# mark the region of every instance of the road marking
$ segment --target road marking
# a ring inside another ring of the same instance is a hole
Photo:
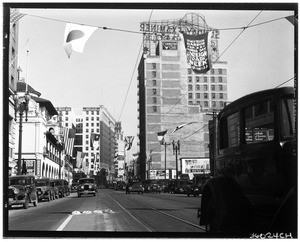
[[[74,215],[69,215],[69,216],[60,226],[57,230],[58,231],[62,231],[72,218],[73,216]]]

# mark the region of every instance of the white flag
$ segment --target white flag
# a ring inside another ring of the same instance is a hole
[[[72,53],[72,51],[77,51],[75,52],[83,53],[84,48],[87,41],[93,33],[98,27],[94,27],[69,23],[66,24],[64,39],[64,47],[69,59]]]

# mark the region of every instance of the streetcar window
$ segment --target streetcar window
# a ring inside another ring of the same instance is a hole
[[[223,118],[221,118],[220,123],[220,148],[222,149],[231,147],[235,147],[239,145],[240,136],[239,127],[239,113],[237,112],[235,113]]]
[[[269,101],[251,106],[245,109],[244,113],[245,121],[245,140],[247,144],[264,142],[274,140],[274,113],[270,101]]]
[[[284,99],[280,101],[281,111],[281,116],[280,114],[281,122],[281,128],[282,138],[287,139],[285,138],[290,138],[292,137],[294,133],[294,129],[295,125],[293,116],[294,114],[294,106],[293,99]]]

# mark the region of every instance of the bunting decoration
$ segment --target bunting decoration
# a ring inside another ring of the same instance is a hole
[[[187,125],[189,125],[197,122],[190,122],[188,123],[187,123],[177,126],[176,127],[172,132],[173,133],[177,131]]]
[[[134,136],[126,136],[124,142],[125,140],[125,150],[127,147],[127,150],[130,150],[131,149],[134,138]]]
[[[158,132],[157,135],[158,140],[161,145],[165,143],[165,135],[166,135],[168,130],[166,130],[164,131]]]
[[[14,9],[12,9],[10,13],[10,25],[12,25],[16,23],[18,21],[23,17],[27,15],[22,13],[21,13]]]
[[[209,32],[199,35],[188,35],[184,33],[183,32],[185,46],[187,55],[187,61],[191,68],[196,74],[200,74],[205,73],[211,68],[211,49],[210,45],[211,41],[211,32]]]
[[[97,134],[92,132],[90,136],[90,147],[95,149],[97,150],[99,148],[100,144],[99,145],[100,139],[100,134]]]
[[[70,156],[72,157],[73,150],[75,137],[76,133],[76,130],[74,124],[72,128],[73,129],[66,128],[68,127],[63,127],[63,141],[65,145],[65,154]]]
[[[66,24],[64,39],[64,43],[63,45],[66,52],[68,56],[69,59],[73,51],[77,51],[75,52],[83,53],[84,48],[87,41],[94,32],[98,27],[96,27],[81,25],[69,23]]]

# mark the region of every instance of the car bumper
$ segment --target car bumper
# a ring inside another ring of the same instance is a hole
[[[95,191],[89,191],[85,190],[83,191],[77,191],[78,195],[85,195],[90,194],[94,194],[97,192]]]
[[[19,200],[13,198],[9,198],[8,204],[9,206],[23,204],[27,201],[25,199]]]

